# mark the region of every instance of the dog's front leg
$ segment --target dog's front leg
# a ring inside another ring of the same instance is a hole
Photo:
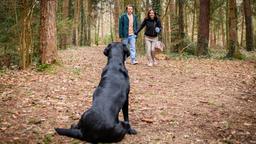
[[[137,134],[136,130],[132,128],[129,122],[128,107],[129,103],[128,102],[128,97],[122,109],[124,118],[125,129],[126,127],[127,129],[128,134]]]

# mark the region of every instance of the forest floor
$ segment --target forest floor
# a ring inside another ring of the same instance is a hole
[[[131,86],[129,112],[130,120],[133,127],[138,131],[138,135],[126,135],[124,140],[120,143],[172,143],[183,144],[192,143],[196,144],[215,143],[231,143],[256,144],[256,63],[252,61],[246,61],[190,58],[188,59],[171,58],[168,60],[159,60],[159,64],[153,68],[146,65],[146,58],[142,56],[138,58],[139,65],[130,65],[128,60],[126,66],[129,72]],[[20,71],[14,70],[8,70],[4,73],[0,74],[0,143],[79,143],[83,143],[81,141],[58,135],[54,132],[54,127],[64,127],[68,128],[72,123],[77,122],[81,114],[90,107],[92,99],[92,95],[99,82],[102,70],[106,63],[106,58],[102,53],[104,47],[84,47],[86,48],[71,49],[59,51],[59,55],[61,60],[60,65],[48,68],[45,72],[39,72],[34,69]]]

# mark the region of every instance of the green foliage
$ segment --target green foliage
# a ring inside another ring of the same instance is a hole
[[[0,76],[4,75],[6,73],[6,69],[4,69],[0,67]]]
[[[173,52],[171,52],[167,54],[169,58],[176,59],[184,59],[197,58],[195,55],[191,55],[191,54],[187,52],[179,53]]]
[[[73,139],[71,142],[71,144],[80,144],[80,141],[76,139]]]
[[[32,29],[33,45],[33,55],[32,60],[34,61],[38,60],[40,55],[39,56],[40,48],[40,32],[39,34],[40,28],[40,9],[39,4],[35,6],[33,11],[34,15],[33,13],[33,19],[34,19],[32,23]]]
[[[67,36],[71,35],[72,30],[72,26],[73,20],[68,18],[64,19],[58,19],[57,22],[57,33],[58,41],[59,43],[62,35],[67,35]]]
[[[155,11],[156,11],[157,15],[161,15],[161,3],[162,5],[161,0],[152,0],[152,6]]]
[[[107,34],[104,38],[104,44],[106,45],[112,42],[112,38],[110,33],[108,36]]]
[[[41,72],[46,71],[46,70],[51,68],[51,65],[49,64],[38,64],[36,68],[37,71]]]
[[[36,64],[36,71],[41,72],[45,72],[51,74],[53,74],[57,72],[57,68],[60,66],[62,66],[61,62],[57,61],[53,64],[38,64],[40,63]]]
[[[52,142],[53,136],[52,134],[47,134],[44,136],[43,143],[46,144],[50,144]]]
[[[95,44],[98,45],[99,45],[99,35],[96,34],[95,37]]]
[[[15,12],[14,9],[9,7],[8,5],[10,5],[14,2],[10,1],[0,1],[0,55],[6,55],[10,54],[12,57],[13,58],[18,55],[17,48],[17,46],[19,42],[18,28],[16,16],[17,16],[17,13],[13,13]],[[18,64],[18,62],[14,61],[14,63]]]
[[[185,53],[187,53],[189,55],[195,55],[196,50],[197,46],[195,42],[192,42],[188,36],[186,35],[183,41],[184,47],[183,48]]]
[[[227,52],[227,50],[226,49],[218,48],[209,48],[208,51],[210,56],[215,59],[223,59],[225,56]]]
[[[20,40],[19,41],[20,35],[20,26],[22,25],[18,24],[21,22],[20,16],[20,12],[22,8],[22,4],[18,1],[14,1],[2,0],[4,1],[0,1],[0,51],[0,55],[4,55],[9,54],[11,55],[11,64],[14,65],[18,65],[20,59],[19,52],[18,48]],[[33,56],[34,56],[38,57],[39,53],[39,27],[40,23],[39,19],[40,15],[39,10],[39,3],[35,1],[35,6],[33,10],[32,33],[33,41]]]
[[[73,74],[78,75],[82,74],[81,73],[81,69],[77,67],[76,67],[72,69]]]

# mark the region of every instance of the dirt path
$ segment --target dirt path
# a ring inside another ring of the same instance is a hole
[[[132,125],[138,130],[138,135],[133,136],[127,135],[121,143],[177,143],[181,144],[194,143],[200,144],[209,143],[256,143],[256,70],[255,63],[242,61],[227,61],[207,59],[160,60],[158,66],[150,68],[146,66],[146,62],[144,57],[139,57],[140,65],[134,65],[127,64],[131,82],[130,107],[130,117]],[[81,113],[88,108],[91,104],[92,93],[98,84],[101,72],[106,62],[106,58],[102,54],[102,47],[100,48],[80,48],[76,50],[67,50],[59,52],[63,64],[56,68],[43,73],[31,70],[27,71],[7,71],[5,75],[0,75],[0,143],[83,143],[75,139],[59,136],[54,133],[54,127],[68,127],[79,119]]]

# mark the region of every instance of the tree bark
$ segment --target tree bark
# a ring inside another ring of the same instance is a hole
[[[225,31],[224,24],[225,26],[224,18],[222,19],[223,21],[221,23],[221,29],[222,41],[222,45],[225,49],[226,45],[225,36]],[[223,8],[221,9],[219,14],[224,13],[224,9]]]
[[[243,47],[244,33],[244,23],[245,19],[243,14],[242,16],[241,29],[241,33],[240,46]]]
[[[120,11],[120,5],[119,0],[114,0],[114,10],[113,15],[114,13],[114,19],[115,33],[115,40],[117,41],[119,38],[118,23]]]
[[[69,0],[63,0],[63,11],[62,9],[63,15],[63,19],[66,20],[68,19],[69,11]],[[62,34],[61,38],[61,42],[60,46],[62,49],[66,49],[68,44],[68,36],[65,32],[64,34]],[[68,29],[65,29],[65,31],[68,31]]]
[[[87,1],[83,1],[83,7],[85,16],[83,17],[85,17],[84,20],[84,45],[89,46],[91,45],[91,22],[92,18],[91,20],[92,15],[91,17],[92,13],[92,4],[91,0],[85,0]]]
[[[229,1],[226,1],[226,26],[225,24],[226,28],[226,45],[225,45],[228,50],[229,46]]]
[[[185,5],[184,12],[184,29],[185,33],[189,34],[188,33],[188,15],[187,8]]]
[[[192,37],[191,35],[192,39],[192,43],[194,40],[194,34],[195,24],[196,12],[197,6],[196,8],[197,3],[196,5],[196,0],[194,0],[194,7],[193,12],[192,25]]]
[[[86,1],[80,0],[80,14],[81,12],[80,21],[80,46],[84,46],[85,44],[85,33],[84,35],[85,31],[86,22],[85,17],[85,8],[84,10],[85,6],[84,8],[85,2]]]
[[[179,38],[182,39],[185,37],[184,26],[184,0],[179,0],[179,15],[178,19],[179,27]]]
[[[229,31],[228,38],[229,38],[228,41],[228,53],[226,57],[231,58],[238,58],[240,55],[238,48],[238,44],[237,29],[237,13],[236,0],[230,0],[228,5],[229,7],[229,17],[228,24],[229,28],[228,26]]]
[[[197,52],[197,56],[206,55],[208,55],[208,51],[209,35],[209,30],[210,12],[210,0],[200,0],[200,5],[199,22],[198,35]]]
[[[249,51],[253,51],[254,47],[253,32],[252,17],[252,11],[251,4],[251,0],[243,0],[244,8],[245,26],[246,24],[246,50]]]
[[[113,3],[109,2],[109,12],[110,22],[109,29],[110,27],[110,32],[111,42],[115,41],[114,40],[114,36],[113,27],[113,12],[111,8],[112,8],[112,4]],[[117,40],[117,39],[116,38],[116,40]]]
[[[79,32],[80,20],[79,22],[80,16],[80,0],[75,0],[75,5],[74,16],[73,31],[73,45],[78,46],[79,44]]]
[[[41,63],[44,64],[50,64],[55,62],[57,58],[57,37],[56,32],[57,34],[56,25],[56,4],[57,4],[56,0],[41,0],[40,7],[40,51],[40,55]]]
[[[20,40],[19,48],[20,56],[20,64],[19,64],[21,69],[25,69],[26,68],[31,64],[32,60],[32,55],[33,51],[32,46],[32,29],[31,25],[32,19],[33,9],[32,4],[33,6],[33,1],[31,0],[22,0],[21,3],[21,21]]]

